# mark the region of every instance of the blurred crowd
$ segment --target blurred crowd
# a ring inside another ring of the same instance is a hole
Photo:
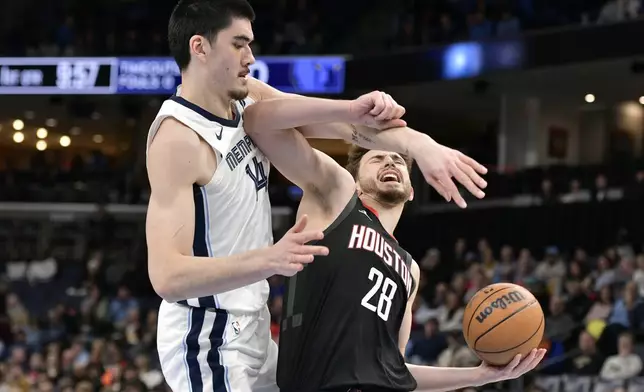
[[[150,193],[141,157],[125,156],[107,156],[98,150],[82,155],[63,155],[60,150],[49,150],[44,152],[30,152],[31,158],[27,164],[15,165],[10,158],[0,159],[0,201],[51,202],[85,202],[135,204],[146,204]],[[490,185],[486,190],[487,199],[509,198],[520,195],[535,195],[545,204],[617,200],[625,198],[640,200],[644,198],[644,164],[636,163],[625,166],[612,166],[608,165],[576,167],[564,166],[545,166],[510,172],[496,172],[492,170],[487,176]],[[284,178],[275,174],[270,188],[273,205],[293,205],[299,195]],[[439,197],[433,197],[430,201],[443,203]],[[427,186],[422,182],[418,181],[414,186]]]
[[[494,250],[485,238],[473,244],[459,238],[452,249],[428,249],[424,255],[415,255],[421,268],[421,278],[414,310],[413,330],[406,352],[407,360],[413,363],[443,366],[476,366],[479,362],[462,338],[462,320],[465,305],[478,290],[491,283],[512,282],[525,286],[537,297],[546,315],[545,339],[542,344],[549,352],[537,374],[549,376],[564,374],[595,376],[610,382],[623,382],[642,375],[642,356],[644,352],[644,240],[638,239],[631,244],[621,240],[600,254],[590,255],[582,248],[517,249],[508,244]],[[126,254],[113,253],[117,243],[108,241],[110,232],[120,231],[108,217],[98,215],[82,234],[88,236],[87,251],[75,260],[71,254],[56,252],[49,256],[16,259],[4,254],[0,301],[0,325],[0,391],[133,391],[163,391],[165,387],[156,356],[155,339],[158,299],[153,292],[147,279],[144,259]],[[269,279],[273,338],[279,340],[279,322],[282,312],[284,287],[283,278],[275,276]],[[102,236],[109,245],[100,248]],[[126,233],[131,239],[137,234]]]
[[[304,54],[351,53],[392,49],[411,46],[445,43],[466,39],[485,39],[514,36],[523,32],[557,26],[621,22],[636,18],[642,13],[641,0],[578,0],[561,2],[548,0],[411,0],[393,2],[356,0],[348,3],[337,0],[252,0],[258,16],[255,26],[257,41],[253,46],[257,54]],[[69,0],[61,2],[44,2],[40,0],[28,0],[19,2],[3,2],[0,6],[0,56],[93,56],[116,55],[167,55],[166,32],[167,19],[174,5],[175,0],[130,0],[85,2],[78,0]]]

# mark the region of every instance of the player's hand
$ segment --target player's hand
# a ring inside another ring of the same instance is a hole
[[[363,95],[352,101],[350,106],[351,116],[354,119],[354,123],[378,129],[387,129],[397,127],[403,127],[407,125],[401,118],[405,113],[405,108],[400,105],[388,94],[378,91],[374,91]]]
[[[471,193],[480,200],[486,194],[482,191],[488,184],[481,176],[487,173],[487,169],[473,159],[458,151],[442,145],[428,137],[421,142],[417,142],[412,145],[411,155],[419,167],[426,181],[448,202],[452,200],[461,208],[465,208],[467,205],[451,178],[455,179],[460,183]]]
[[[328,255],[329,251],[327,247],[322,246],[304,245],[307,243],[316,240],[321,240],[324,236],[321,230],[304,231],[308,219],[307,215],[303,215],[295,224],[279,241],[269,248],[269,269],[272,274],[287,276],[292,276],[303,269],[306,264],[310,263],[314,260],[314,256],[324,256]]]
[[[481,371],[481,382],[478,386],[501,381],[515,379],[534,369],[543,359],[547,351],[544,349],[532,349],[534,350],[523,359],[519,353],[506,367],[495,367],[484,363],[479,366],[479,370]]]

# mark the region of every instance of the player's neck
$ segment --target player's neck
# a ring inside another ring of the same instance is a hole
[[[226,119],[233,119],[232,101],[228,94],[221,94],[221,91],[217,91],[209,86],[204,86],[203,82],[199,82],[199,78],[182,78],[180,96],[192,103],[206,110],[213,115]]]
[[[394,205],[394,206],[382,204],[368,194],[361,194],[360,199],[364,205],[377,212],[379,221],[388,233],[393,236],[393,234],[402,214],[404,208],[404,204]]]

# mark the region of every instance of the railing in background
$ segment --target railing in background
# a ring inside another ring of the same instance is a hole
[[[610,381],[602,380],[598,377],[566,375],[560,376],[538,376],[534,382],[541,390],[549,392],[611,392],[623,387],[625,391],[632,392],[640,392],[644,391],[644,377],[640,377],[625,381]]]
[[[406,214],[402,219],[395,234],[401,243],[412,255],[420,256],[430,247],[437,247],[443,249],[453,249],[456,238],[466,238],[471,245],[484,236],[495,248],[508,243],[515,247],[525,247],[535,250],[540,250],[549,245],[557,245],[567,249],[582,247],[590,252],[600,252],[617,242],[617,233],[622,229],[626,229],[632,239],[641,241],[644,236],[644,202],[636,200],[624,200],[580,203],[539,205],[499,200],[489,202],[489,208],[470,208],[463,210],[453,207],[447,207],[441,212]]]
[[[32,220],[47,219],[57,221],[63,221],[86,220],[98,213],[100,208],[99,204],[83,203],[35,203],[13,202],[0,202],[0,218],[30,219]],[[142,205],[111,204],[104,205],[105,211],[117,220],[126,221],[139,221],[144,220],[148,206]],[[292,209],[287,207],[272,207],[272,221],[274,230],[281,230],[291,224]]]

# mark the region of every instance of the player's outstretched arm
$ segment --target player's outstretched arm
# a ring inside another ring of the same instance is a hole
[[[532,350],[534,351],[523,360],[518,355],[506,368],[496,368],[483,364],[478,367],[461,368],[424,366],[407,364],[409,370],[417,383],[417,391],[424,392],[446,392],[468,387],[476,387],[495,382],[517,378],[535,368],[540,362],[545,354],[545,350]],[[409,338],[413,319],[412,306],[415,298],[420,277],[420,270],[418,264],[414,261],[411,267],[411,274],[416,284],[413,292],[408,300],[405,314],[399,333],[399,347],[403,357]]]
[[[342,167],[332,158],[320,151],[313,149],[303,135],[295,129],[271,129],[263,126],[255,117],[262,109],[265,102],[260,102],[246,108],[244,116],[250,120],[245,125],[245,131],[262,152],[266,155],[271,162],[284,176],[303,190],[304,194],[297,212],[311,213],[314,223],[320,223],[317,218],[330,216],[340,211],[355,192],[355,181],[349,172]]]
[[[163,122],[148,152],[148,173],[151,189],[150,201],[147,213],[146,232],[148,248],[148,268],[152,285],[160,296],[170,302],[221,293],[260,281],[275,274],[292,275],[302,269],[303,264],[311,262],[314,256],[327,254],[328,250],[322,247],[304,246],[306,242],[323,237],[320,231],[305,231],[306,217],[301,220],[276,244],[268,248],[220,258],[192,257],[192,245],[195,227],[195,214],[193,196],[193,184],[197,181],[202,165],[201,141],[196,134],[174,119],[168,119]]]
[[[406,123],[400,119],[404,114],[404,109],[394,101],[387,93],[377,92],[366,94],[353,101],[336,101],[305,97],[283,93],[253,78],[250,84],[251,94],[256,101],[266,101],[254,118],[267,130],[275,129],[296,128],[308,138],[342,139],[368,149],[377,149],[397,152],[411,156],[417,163],[428,183],[448,201],[454,200],[459,207],[464,209],[467,205],[451,178],[454,178],[464,186],[477,198],[484,198],[484,193],[481,189],[488,185],[479,174],[485,174],[487,169],[468,156],[440,144],[427,135],[406,127]],[[336,117],[323,121],[335,113]]]

